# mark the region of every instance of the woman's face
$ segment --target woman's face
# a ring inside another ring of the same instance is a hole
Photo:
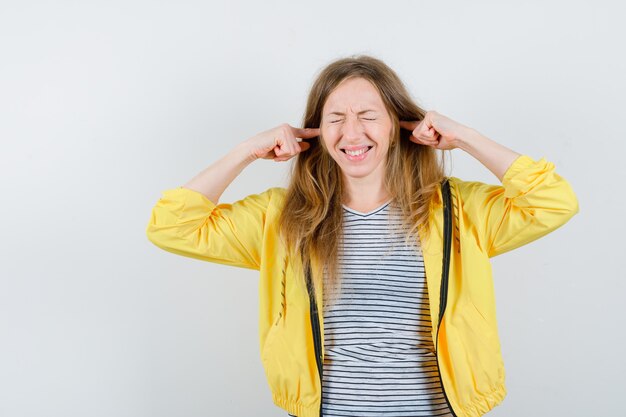
[[[328,151],[340,167],[345,177],[378,180],[384,178],[386,156],[388,151],[392,126],[392,121],[385,107],[379,92],[368,80],[361,78],[351,78],[341,82],[329,96],[324,106],[322,114],[321,135]]]

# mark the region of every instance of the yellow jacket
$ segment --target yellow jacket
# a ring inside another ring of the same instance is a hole
[[[522,154],[508,168],[500,185],[463,181],[455,177],[449,177],[454,211],[449,276],[446,294],[440,294],[443,248],[443,204],[441,191],[437,192],[433,216],[430,221],[431,235],[428,240],[421,239],[429,296],[433,337],[444,393],[455,416],[473,417],[482,415],[500,403],[506,395],[505,377],[496,319],[496,308],[490,258],[529,243],[565,224],[579,210],[577,199],[569,183],[555,172],[554,165],[542,158],[538,162]],[[150,241],[166,251],[206,261],[259,270],[259,323],[260,355],[275,404],[298,417],[317,417],[321,415],[321,364],[323,360],[323,314],[316,307],[322,305],[322,288],[316,288],[313,298],[302,284],[304,273],[300,259],[290,259],[278,233],[278,220],[286,189],[275,187],[230,204],[222,203],[216,205],[199,192],[180,187],[165,191],[153,209],[146,232]],[[445,313],[439,322],[440,297],[446,298]]]

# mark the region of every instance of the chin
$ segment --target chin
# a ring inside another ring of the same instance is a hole
[[[349,167],[352,169],[344,169],[344,168],[340,166],[341,172],[345,175],[354,178],[361,178],[369,176],[374,170],[371,168],[365,167],[361,167],[357,169],[354,169],[354,167]]]

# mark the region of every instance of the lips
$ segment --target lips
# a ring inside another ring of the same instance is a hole
[[[359,151],[363,149],[367,149],[366,150],[365,152],[369,151],[373,146],[363,145],[358,145],[356,146],[349,146],[341,148],[339,149],[343,152],[347,154],[346,150],[348,151],[355,152]]]
[[[369,152],[372,148],[372,146],[362,146],[357,148],[359,150],[352,150],[343,148],[341,149],[344,154],[344,158],[348,161],[355,163],[358,163],[367,159],[368,159]]]

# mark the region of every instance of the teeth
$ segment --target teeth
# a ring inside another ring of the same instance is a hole
[[[361,150],[355,151],[345,150],[346,153],[351,156],[356,156],[360,155],[364,153],[369,149],[367,148],[362,148]]]

